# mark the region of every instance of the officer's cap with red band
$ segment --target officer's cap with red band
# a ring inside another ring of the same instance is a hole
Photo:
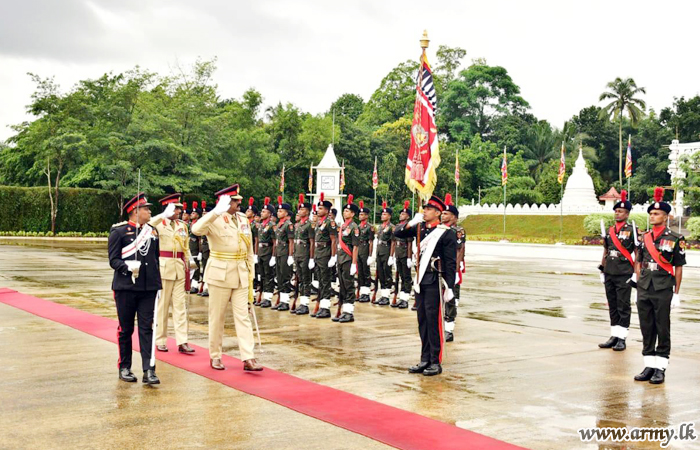
[[[152,204],[148,202],[147,198],[145,197],[145,193],[141,192],[124,204],[124,208],[127,213],[131,213],[135,209],[138,207],[143,207],[152,206]]]
[[[232,199],[241,200],[243,199],[241,195],[239,195],[240,189],[239,184],[234,184],[230,186],[219,191],[215,193],[217,200],[224,195],[229,195]]]
[[[176,194],[172,194],[160,199],[159,203],[164,206],[173,203],[177,206],[182,207],[183,207],[183,205],[180,200],[181,198],[181,194],[179,193],[174,193]]]

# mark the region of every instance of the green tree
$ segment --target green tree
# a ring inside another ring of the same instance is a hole
[[[662,109],[659,117],[662,124],[671,130],[674,136],[682,142],[691,142],[700,140],[700,94],[687,100],[683,97],[674,99],[674,103],[672,108],[666,108]]]
[[[342,95],[331,105],[330,110],[331,113],[335,113],[336,117],[347,117],[350,121],[355,122],[362,113],[364,106],[364,100],[359,95],[346,93]]]

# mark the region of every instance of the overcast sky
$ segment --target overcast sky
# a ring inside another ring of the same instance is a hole
[[[215,77],[222,98],[238,97],[250,86],[262,92],[266,105],[289,101],[311,113],[324,112],[341,93],[359,93],[366,101],[389,70],[406,59],[417,59],[420,53],[418,39],[426,28],[431,40],[428,56],[433,62],[438,45],[458,46],[467,50],[466,64],[473,58],[485,58],[489,64],[505,66],[531,106],[531,112],[558,127],[584,107],[595,104],[606,83],[617,77],[633,77],[639,86],[647,87],[647,105],[657,110],[672,104],[674,96],[694,96],[700,92],[699,35],[700,1],[546,1],[518,0],[392,1],[236,0],[118,0],[0,0],[0,141],[13,133],[7,126],[31,118],[24,113],[34,87],[26,73],[53,76],[65,91],[80,79],[95,78],[108,71],[121,72],[137,65],[167,75],[176,61],[189,64],[199,58],[219,57]]]

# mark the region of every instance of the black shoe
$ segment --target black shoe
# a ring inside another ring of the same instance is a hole
[[[648,381],[652,384],[660,384],[664,383],[665,377],[665,369],[655,369],[654,373],[650,380]]]
[[[340,318],[340,316],[334,316],[331,318],[332,322],[339,322]]]
[[[208,291],[204,291],[201,295],[203,297],[209,297],[209,293]]]
[[[445,341],[447,342],[451,342],[454,340],[454,336],[452,332],[445,332]]]
[[[432,364],[424,370],[423,373],[424,376],[434,376],[442,373],[442,368],[440,364]]]
[[[417,311],[417,307],[415,301],[414,304],[411,308],[412,311]]]
[[[611,348],[615,351],[623,351],[626,349],[626,345],[625,340],[626,339],[618,338],[617,342],[613,348]]]
[[[398,307],[399,303],[397,302],[393,302],[395,303],[391,303],[390,305],[393,309],[394,308]]]
[[[198,293],[198,289],[193,287],[192,289],[191,287],[190,294],[196,294]]]
[[[368,294],[362,294],[357,301],[361,303],[365,303],[370,302],[370,298]]]
[[[415,366],[411,366],[408,370],[409,373],[423,373],[425,369],[429,367],[430,366],[430,362],[421,362]]]
[[[655,373],[655,368],[645,367],[643,371],[639,374],[634,377],[635,382],[636,381],[649,381]]]
[[[341,323],[354,322],[354,318],[353,314],[347,313],[342,313],[338,321],[339,322]]]
[[[618,338],[616,337],[610,337],[606,342],[599,344],[598,343],[599,348],[610,348],[614,347],[617,343]]]
[[[262,301],[255,300],[253,304],[253,306],[260,306],[262,302]]]
[[[330,310],[325,308],[321,308],[316,315],[315,318],[321,319],[324,318],[329,318],[331,317]]]
[[[263,300],[260,305],[261,308],[270,308],[272,305],[270,301],[268,300]]]
[[[137,379],[130,369],[126,368],[120,368],[119,371],[119,379],[126,382],[135,382],[138,380]]]
[[[276,309],[278,311],[289,311],[290,309],[289,304],[287,303],[280,303]]]
[[[397,306],[400,309],[407,309],[409,306],[408,302],[405,300],[400,300]]]
[[[390,304],[390,302],[389,298],[385,297],[383,297],[379,299],[376,304],[381,306],[385,306]]]
[[[295,309],[294,313],[297,315],[302,315],[309,314],[309,310],[308,306],[304,305],[300,305]]]
[[[279,307],[281,303],[277,303],[276,305],[272,306],[271,307],[272,310],[277,310]]]
[[[151,385],[160,384],[160,380],[159,379],[156,375],[154,370],[147,370],[144,374],[143,379],[143,383]]]

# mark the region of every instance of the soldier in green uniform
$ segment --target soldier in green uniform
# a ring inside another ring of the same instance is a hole
[[[314,256],[315,263],[318,268],[318,277],[319,285],[318,289],[319,309],[316,315],[312,314],[313,317],[320,318],[327,318],[331,317],[330,311],[331,301],[331,291],[332,273],[331,269],[336,265],[336,253],[337,227],[336,222],[329,217],[329,212],[333,204],[329,201],[325,200],[324,192],[320,194],[320,200],[317,204],[317,212],[318,216],[317,223],[314,234],[315,247]]]
[[[203,270],[201,270],[201,266],[202,256],[200,246],[200,238],[192,233],[191,230],[192,226],[198,221],[201,216],[201,210],[198,209],[198,202],[193,200],[192,209],[190,212],[190,222],[189,226],[190,250],[192,256],[195,261],[196,268],[192,277],[190,294],[197,294],[199,291],[200,284],[203,284]]]
[[[313,265],[311,263],[314,257],[313,253],[314,247],[314,230],[309,219],[310,209],[310,204],[305,202],[304,195],[299,194],[298,213],[299,220],[297,221],[294,233],[294,255],[296,264],[299,301],[299,306],[292,312],[299,315],[309,314],[309,306],[311,290],[312,274]]]
[[[631,281],[636,282],[638,293],[637,306],[641,331],[643,338],[643,348],[644,370],[634,378],[638,381],[648,381],[653,384],[662,384],[665,379],[665,371],[668,366],[671,347],[670,311],[680,305],[679,291],[682,279],[683,267],[686,263],[684,237],[665,226],[672,206],[663,201],[664,188],[656,187],[654,195],[655,202],[648,207],[649,221],[653,228],[643,234],[639,248],[638,258],[635,263],[635,278]]]
[[[375,302],[378,305],[390,305],[389,297],[391,288],[393,284],[391,267],[395,264],[394,255],[395,247],[395,243],[393,239],[394,229],[394,225],[391,223],[392,209],[386,206],[386,201],[382,203],[381,219],[382,223],[377,231],[377,275],[381,289],[381,294],[379,300]]]
[[[408,308],[408,303],[411,294],[413,283],[412,285],[411,268],[413,267],[412,254],[412,244],[414,239],[410,237],[403,238],[394,236],[395,256],[397,266],[396,269],[400,278],[400,287],[399,300],[398,304],[393,304],[390,306],[402,309]],[[410,203],[407,199],[404,203],[404,207],[399,214],[399,222],[395,227],[394,232],[404,229],[408,222],[412,216],[412,212],[409,207]],[[398,285],[395,289],[399,289]]]
[[[263,209],[261,211],[261,221],[258,227],[258,248],[257,253],[260,270],[263,296],[259,306],[266,308],[272,306],[272,299],[275,287],[274,282],[275,275],[273,266],[269,265],[273,256],[273,249],[275,237],[274,228],[272,221],[272,217],[276,212],[274,206],[271,205],[269,197],[265,197]]]
[[[338,256],[339,301],[342,306],[342,314],[338,317],[333,317],[333,321],[342,323],[354,321],[355,284],[354,277],[357,272],[357,265],[360,236],[360,231],[358,226],[354,219],[355,215],[359,212],[359,208],[353,202],[353,195],[348,195],[348,202],[345,206],[342,211],[344,221],[340,227],[337,252]]]
[[[631,307],[630,302],[632,287],[630,280],[634,272],[635,237],[637,232],[633,225],[627,222],[632,205],[627,199],[627,191],[621,190],[621,200],[613,206],[615,225],[604,231],[604,251],[601,263],[598,267],[601,273],[601,281],[604,285],[608,304],[611,329],[611,336],[606,342],[599,344],[599,348],[611,348],[616,351],[621,351],[625,350],[631,315]]]
[[[445,341],[451,343],[454,339],[455,322],[457,315],[457,309],[459,305],[460,291],[464,269],[464,241],[465,231],[458,223],[459,212],[452,201],[452,196],[448,193],[445,198],[445,202],[446,208],[441,215],[441,223],[455,232],[457,248],[455,289],[454,290],[454,297],[452,300],[445,302]]]
[[[360,234],[360,239],[358,253],[358,282],[360,289],[360,295],[358,301],[363,303],[370,302],[371,284],[371,276],[370,267],[373,262],[373,250],[375,230],[373,226],[368,222],[370,210],[364,206],[364,202],[360,199],[359,206],[359,216],[360,222],[359,226]]]
[[[272,308],[281,311],[289,311],[290,294],[292,291],[291,280],[294,261],[294,224],[291,218],[291,205],[282,201],[282,197],[278,196],[277,214],[278,222],[274,228],[275,236],[275,244],[273,247],[273,256],[270,262],[270,266],[276,266],[276,275],[279,294],[279,304]]]

